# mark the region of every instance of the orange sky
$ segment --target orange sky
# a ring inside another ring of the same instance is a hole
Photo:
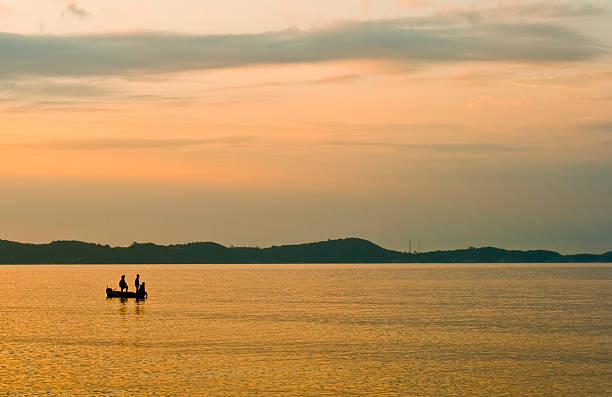
[[[207,240],[236,245],[266,245],[350,236],[365,237],[390,248],[407,249],[407,240],[422,240],[425,250],[487,244],[515,248],[550,248],[565,252],[610,250],[612,234],[612,156],[612,62],[609,54],[612,20],[605,2],[524,1],[368,2],[343,0],[331,7],[324,2],[276,1],[271,14],[235,1],[222,6],[212,2],[188,2],[183,9],[170,9],[162,2],[45,1],[32,15],[33,2],[0,0],[0,52],[6,61],[0,69],[0,238],[28,241],[74,239],[123,244],[136,240],[162,243]],[[174,16],[172,23],[159,21],[162,12]],[[235,16],[232,26],[214,21]],[[194,14],[209,24],[203,29]]]

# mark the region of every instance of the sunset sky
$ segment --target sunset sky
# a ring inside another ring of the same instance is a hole
[[[36,242],[71,239],[123,245],[136,241],[163,243],[214,241],[224,244],[265,246],[353,236],[368,239],[388,248],[407,250],[409,240],[427,250],[491,245],[519,249],[543,248],[567,253],[612,251],[612,2],[605,0],[368,0],[76,0],[0,0],[0,239]]]

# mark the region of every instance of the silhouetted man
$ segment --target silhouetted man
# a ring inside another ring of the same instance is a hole
[[[147,293],[145,287],[145,282],[143,282],[140,286],[139,290],[138,291],[138,297],[142,298],[146,298],[147,297]]]
[[[123,293],[124,288],[127,293],[128,289],[128,286],[125,280],[125,275],[122,275],[119,284],[120,290],[121,288],[121,293]]]
[[[139,274],[137,274],[135,281],[135,288],[137,293],[138,293],[140,285],[139,278]]]

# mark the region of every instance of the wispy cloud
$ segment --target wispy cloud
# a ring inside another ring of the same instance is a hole
[[[588,97],[583,99],[588,100],[599,102],[605,102],[612,101],[612,96],[605,96],[603,97]]]
[[[267,64],[305,63],[339,60],[368,59],[409,63],[433,63],[466,61],[557,62],[567,62],[588,60],[608,51],[593,40],[569,28],[547,23],[496,23],[416,27],[413,19],[400,19],[338,24],[327,29],[310,31],[292,30],[254,34],[220,35],[191,35],[153,32],[145,33],[58,36],[50,35],[36,35],[0,34],[0,52],[4,55],[0,66],[0,77],[37,76],[104,76],[143,73],[151,74],[192,70]]]
[[[496,21],[505,19],[562,18],[575,18],[596,16],[606,14],[609,10],[605,7],[588,2],[572,1],[547,0],[534,3],[519,2],[517,5],[502,5],[492,8],[462,8],[448,9],[439,16],[454,16],[460,18],[464,18],[473,23]]]
[[[495,143],[480,143],[476,142],[462,143],[439,143],[411,144],[392,142],[360,141],[361,140],[337,140],[335,141],[329,141],[320,143],[320,145],[328,146],[351,147],[367,147],[393,149],[402,151],[413,150],[417,150],[433,152],[450,153],[482,153],[520,151],[527,150],[534,145],[517,144]]]
[[[188,95],[165,95],[157,93],[148,93],[144,90],[125,84],[108,84],[108,79],[93,79],[79,78],[75,79],[53,78],[26,78],[12,80],[0,79],[0,104],[7,105],[0,109],[0,113],[17,113],[34,111],[91,110],[111,110],[110,106],[120,103],[161,103],[171,106],[180,106],[191,102],[195,98]],[[226,97],[218,98],[218,96],[207,101],[222,100],[227,101]]]
[[[11,100],[27,98],[30,100],[37,97],[76,97],[83,98],[102,97],[112,95],[118,92],[105,87],[84,82],[78,82],[74,83],[70,82],[44,81],[0,81],[0,97],[4,97]]]
[[[52,140],[29,144],[18,145],[22,147],[56,150],[74,150],[78,151],[83,150],[91,151],[114,150],[157,149],[186,147],[210,145],[215,144],[240,146],[253,143],[257,140],[254,136],[239,135],[205,139],[159,139],[137,138],[114,138],[92,139],[74,139]]]
[[[82,19],[87,17],[91,14],[85,9],[79,6],[76,2],[72,1],[67,4],[67,5],[62,15],[64,15],[68,14]]]
[[[579,129],[585,129],[589,131],[600,132],[612,132],[612,120],[602,120],[604,121],[600,121],[588,123],[583,125],[584,126],[579,127]]]
[[[612,71],[604,70],[606,71],[579,72],[577,73],[550,73],[546,75],[521,78],[512,80],[511,84],[519,86],[536,87],[552,86],[562,88],[573,86],[598,85],[607,84],[612,82]]]
[[[279,87],[283,87],[307,85],[345,84],[351,83],[363,78],[363,75],[351,74],[343,75],[332,76],[327,78],[307,80],[291,81],[271,81],[253,84],[245,85],[227,86],[211,88],[209,91],[226,91],[259,88]]]

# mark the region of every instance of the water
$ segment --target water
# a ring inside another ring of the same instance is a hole
[[[355,395],[396,396],[511,395],[612,395],[612,265],[110,265],[80,266],[0,266],[0,395],[183,395],[187,396],[282,395],[290,396]],[[123,273],[131,286],[137,271],[146,282],[150,296],[145,302],[106,300],[104,292],[107,282],[114,287]]]

